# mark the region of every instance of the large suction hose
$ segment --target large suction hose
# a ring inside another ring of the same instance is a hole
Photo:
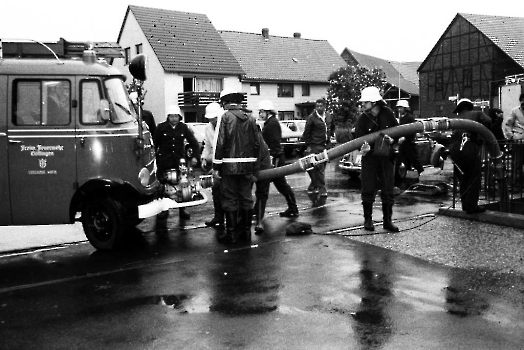
[[[440,131],[459,129],[479,134],[485,140],[490,158],[493,161],[495,169],[495,178],[499,182],[500,200],[501,206],[507,204],[509,198],[505,176],[505,171],[503,161],[503,154],[500,149],[497,140],[491,131],[481,124],[472,120],[443,118],[439,120],[425,120],[381,130],[361,137],[320,153],[306,156],[291,164],[273,169],[261,170],[257,176],[257,180],[267,180],[276,178],[299,172],[307,171],[316,165],[342,156],[345,154],[360,148],[364,142],[373,143],[381,132],[395,138],[406,136],[421,132]]]

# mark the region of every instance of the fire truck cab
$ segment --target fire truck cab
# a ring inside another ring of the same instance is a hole
[[[19,42],[0,42],[0,178],[0,225],[68,224],[81,219],[87,239],[96,249],[114,249],[123,243],[129,227],[136,224],[143,218],[170,207],[176,207],[176,203],[165,203],[161,186],[157,179],[154,147],[151,136],[134,109],[124,84],[126,78],[102,58],[118,57],[122,52],[110,44],[72,43],[62,39],[55,43]]]

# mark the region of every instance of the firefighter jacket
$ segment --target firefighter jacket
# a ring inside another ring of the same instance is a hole
[[[273,165],[271,159],[270,150],[266,143],[265,142],[263,137],[261,133],[257,133],[259,134],[259,140],[260,144],[259,151],[259,170],[263,170],[272,169]]]
[[[335,131],[334,119],[330,113],[326,112],[324,113],[325,117],[325,120],[322,119],[315,110],[312,114],[308,116],[305,127],[303,135],[303,140],[307,146],[318,145],[325,146],[330,143],[331,134],[332,136]]]
[[[357,119],[355,129],[355,137],[357,138],[385,129],[392,127],[398,126],[398,122],[395,117],[394,113],[389,107],[385,106],[381,106],[379,112],[377,116],[373,116],[370,112],[365,112],[360,115]],[[370,145],[372,151],[374,148],[374,143]],[[372,155],[372,152],[368,152],[369,155]]]
[[[415,118],[413,116],[410,112],[407,112],[399,118],[399,125],[403,125],[413,123],[415,122]],[[404,137],[405,138],[405,142],[414,143],[415,141],[415,134],[411,134]]]
[[[281,144],[281,140],[282,134],[281,127],[279,122],[275,116],[271,116],[264,122],[264,126],[262,130],[262,134],[263,138],[269,149],[270,155],[275,158],[279,157],[283,152],[283,148]]]
[[[198,142],[192,132],[187,125],[180,121],[175,127],[171,126],[168,121],[164,121],[157,126],[154,138],[154,141],[156,149],[156,159],[158,167],[160,171],[167,170],[173,168],[178,168],[179,160],[185,156],[185,147],[184,140],[186,140],[193,149],[193,157],[198,159],[200,151]]]
[[[466,110],[459,113],[455,118],[470,120],[477,122],[484,125],[489,129],[492,123],[491,118],[481,111],[475,110],[470,111]],[[477,133],[470,132],[462,129],[457,129],[453,131],[451,139],[451,143],[461,142],[465,134],[468,139],[474,142],[479,142],[478,138],[479,138]]]
[[[253,174],[257,173],[259,168],[258,158],[260,145],[258,138],[259,129],[255,121],[250,112],[243,110],[239,105],[231,105],[219,119],[217,124],[216,143],[214,150],[213,169],[219,171],[221,175],[228,175]]]

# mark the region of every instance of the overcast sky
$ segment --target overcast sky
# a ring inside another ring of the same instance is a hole
[[[455,0],[427,1],[415,0],[393,1],[371,0],[327,0],[310,2],[303,0],[298,1],[274,0],[256,1],[242,0],[102,0],[7,0],[1,4],[0,39],[30,39],[44,41],[57,41],[61,37],[71,41],[116,41],[128,5],[134,5],[204,14],[209,18],[217,30],[228,30],[255,33],[260,33],[262,28],[269,28],[270,35],[293,37],[293,32],[300,32],[303,39],[314,39],[327,40],[339,54],[345,48],[384,59],[396,61],[423,61],[458,12],[466,13],[520,17],[524,17],[524,7],[513,0]]]

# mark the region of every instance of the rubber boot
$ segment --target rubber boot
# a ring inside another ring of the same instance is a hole
[[[180,207],[182,208],[179,208],[179,215],[180,219],[190,219],[190,215],[186,210],[184,207]]]
[[[229,243],[233,244],[236,243],[236,229],[238,217],[238,211],[225,211],[226,227],[224,232],[217,237],[218,241],[221,243]]]
[[[212,194],[213,199],[214,211],[214,217],[209,221],[205,222],[205,226],[213,227],[217,226],[221,228],[225,227],[224,226],[224,212],[222,208],[220,198],[220,194],[216,195],[214,190]]]
[[[257,211],[256,215],[255,232],[256,235],[260,235],[264,233],[264,229],[262,223],[265,214],[266,200],[257,200],[255,207]]]
[[[286,200],[288,205],[288,209],[283,212],[281,212],[278,214],[282,217],[294,218],[299,216],[298,208],[296,202],[296,201],[295,197],[293,192],[289,193],[284,196]]]
[[[239,233],[239,239],[243,241],[251,241],[251,237],[252,215],[252,209],[246,209],[248,210],[243,209],[245,210],[240,210]]]
[[[374,231],[374,227],[372,218],[373,206],[373,202],[363,202],[364,218],[364,229],[368,231]]]
[[[383,216],[383,228],[391,232],[399,232],[399,228],[393,224],[392,219],[392,210],[393,204],[384,203],[382,204]]]

